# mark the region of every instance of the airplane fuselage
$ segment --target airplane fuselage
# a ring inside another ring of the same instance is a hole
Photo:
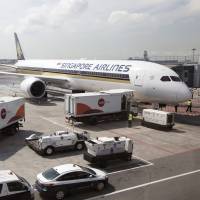
[[[185,83],[181,81],[177,74],[172,70],[165,66],[150,62],[142,61],[109,60],[20,60],[16,63],[17,71],[21,73],[27,74],[27,77],[34,76],[39,78],[42,77],[49,77],[63,80],[62,87],[72,89],[90,91],[96,91],[114,89],[130,89],[134,90],[134,97],[136,101],[161,103],[166,104],[176,104],[180,102],[183,102],[191,98],[191,94]]]

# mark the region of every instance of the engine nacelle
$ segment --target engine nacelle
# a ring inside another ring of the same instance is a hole
[[[45,94],[46,89],[46,85],[45,82],[38,78],[32,77],[28,78],[27,78],[21,82],[20,86],[21,90],[25,93],[27,97],[32,98],[42,98]]]

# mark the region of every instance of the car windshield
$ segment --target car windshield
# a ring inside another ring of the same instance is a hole
[[[51,180],[52,180],[60,175],[57,171],[52,168],[49,169],[42,173],[42,174],[46,179]]]
[[[96,174],[92,169],[80,166],[79,166],[83,171],[91,174],[96,175]]]

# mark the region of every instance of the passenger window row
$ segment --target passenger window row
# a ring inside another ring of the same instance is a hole
[[[120,79],[129,80],[129,75],[127,74],[121,74],[111,73],[99,72],[87,71],[83,71],[67,70],[63,70],[62,69],[63,73],[75,75],[78,74],[78,75],[89,76],[100,77],[107,78]],[[57,72],[59,71],[55,71],[53,72]]]
[[[127,74],[123,74],[109,73],[101,72],[85,71],[68,70],[62,70],[58,69],[60,70],[54,69],[48,69],[48,73],[50,70],[50,72],[59,73],[61,72],[66,74],[77,75],[89,76],[98,77],[107,78],[118,79],[129,80],[129,75]],[[47,69],[43,68],[37,68],[37,70],[45,72],[47,72]],[[24,67],[25,70],[31,68],[26,68]],[[31,69],[34,70],[36,69]]]

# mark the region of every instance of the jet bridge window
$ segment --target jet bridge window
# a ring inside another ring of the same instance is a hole
[[[170,81],[171,81],[169,77],[170,76],[163,76],[163,78],[162,76],[160,80],[165,82]]]
[[[175,76],[171,76],[169,77],[173,80],[171,81],[180,82],[181,82],[181,79],[179,77]]]

